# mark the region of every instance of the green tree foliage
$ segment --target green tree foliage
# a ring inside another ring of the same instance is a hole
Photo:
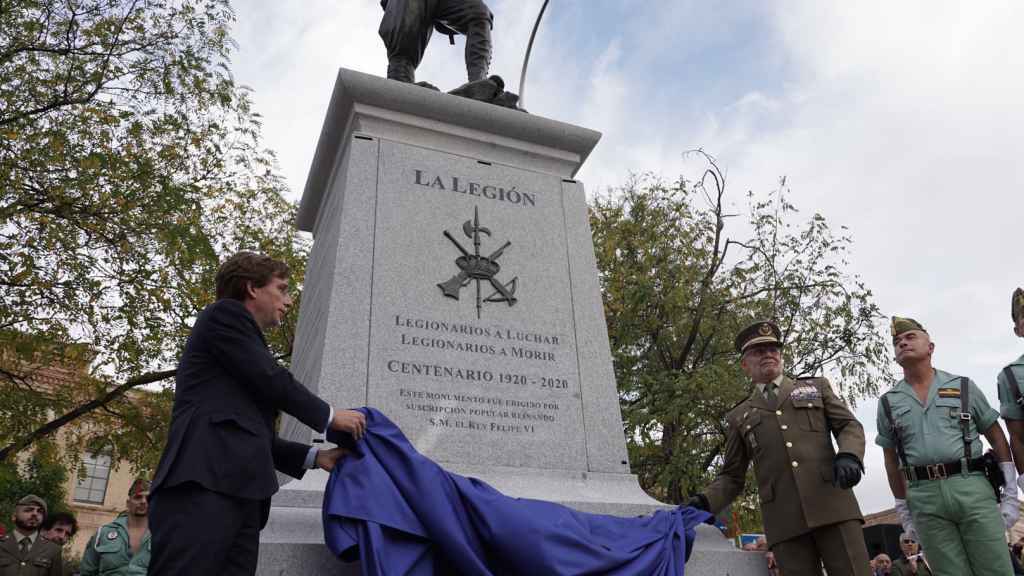
[[[700,180],[667,182],[652,176],[634,177],[623,187],[593,201],[590,216],[631,463],[645,489],[664,501],[678,503],[710,482],[721,463],[725,434],[724,414],[750,392],[732,345],[737,331],[757,319],[776,319],[784,334],[786,371],[795,376],[826,375],[847,402],[876,392],[879,379],[888,373],[888,349],[879,325],[880,313],[864,283],[846,270],[852,239],[843,231],[837,235],[819,213],[799,223],[797,209],[787,201],[784,185],[761,200],[749,194],[746,222],[726,213],[725,178],[711,157],[697,153],[708,165]],[[754,482],[748,482],[747,495],[737,503],[737,510],[751,528],[759,525]]]
[[[103,445],[117,461],[125,456],[142,469],[151,469],[162,445],[170,399],[169,392],[136,393],[127,401],[125,392],[143,384],[169,384],[177,354],[198,310],[212,300],[213,277],[220,257],[241,248],[262,250],[292,263],[296,279],[302,279],[307,247],[292,228],[294,205],[284,198],[285,186],[275,171],[274,157],[260,145],[260,125],[245,88],[236,84],[229,72],[231,10],[228,0],[0,0],[0,348],[0,421],[0,463],[63,426],[73,446]],[[42,367],[82,363],[86,365],[73,385],[48,387],[32,376]],[[286,353],[288,330],[273,343],[279,353]]]

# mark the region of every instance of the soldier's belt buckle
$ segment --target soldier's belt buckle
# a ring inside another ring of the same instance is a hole
[[[926,468],[929,480],[944,479],[948,477],[945,466],[945,465],[941,463],[939,464],[931,465],[927,465]]]

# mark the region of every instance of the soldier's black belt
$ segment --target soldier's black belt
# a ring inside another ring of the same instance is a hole
[[[917,480],[940,480],[961,473],[962,469],[962,461],[955,461],[957,462],[930,465],[909,467],[903,469],[902,472],[906,480],[910,481]],[[968,472],[985,472],[985,464],[983,458],[977,458],[969,460],[967,466]]]

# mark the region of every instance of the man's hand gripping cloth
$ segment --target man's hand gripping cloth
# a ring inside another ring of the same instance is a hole
[[[396,426],[376,409],[363,408],[367,418],[367,434],[355,447],[350,437],[330,431],[327,440],[352,447],[352,453],[339,462],[328,481],[323,506],[324,538],[331,551],[345,561],[360,561],[364,576],[422,576],[460,574],[477,576],[543,574],[602,574],[624,576],[682,576],[695,536],[695,526],[710,516],[706,512],[687,507],[658,511],[649,516],[629,518],[583,513],[551,502],[507,497],[481,481],[448,472],[418,452]]]

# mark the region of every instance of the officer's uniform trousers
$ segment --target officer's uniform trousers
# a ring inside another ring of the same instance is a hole
[[[469,81],[474,81],[486,78],[489,70],[492,48],[491,30],[494,16],[482,0],[385,0],[385,13],[380,25],[379,33],[386,47],[389,61],[388,78],[409,82],[414,82],[414,72],[422,60],[436,21],[443,21],[450,27],[466,36],[465,58]]]

